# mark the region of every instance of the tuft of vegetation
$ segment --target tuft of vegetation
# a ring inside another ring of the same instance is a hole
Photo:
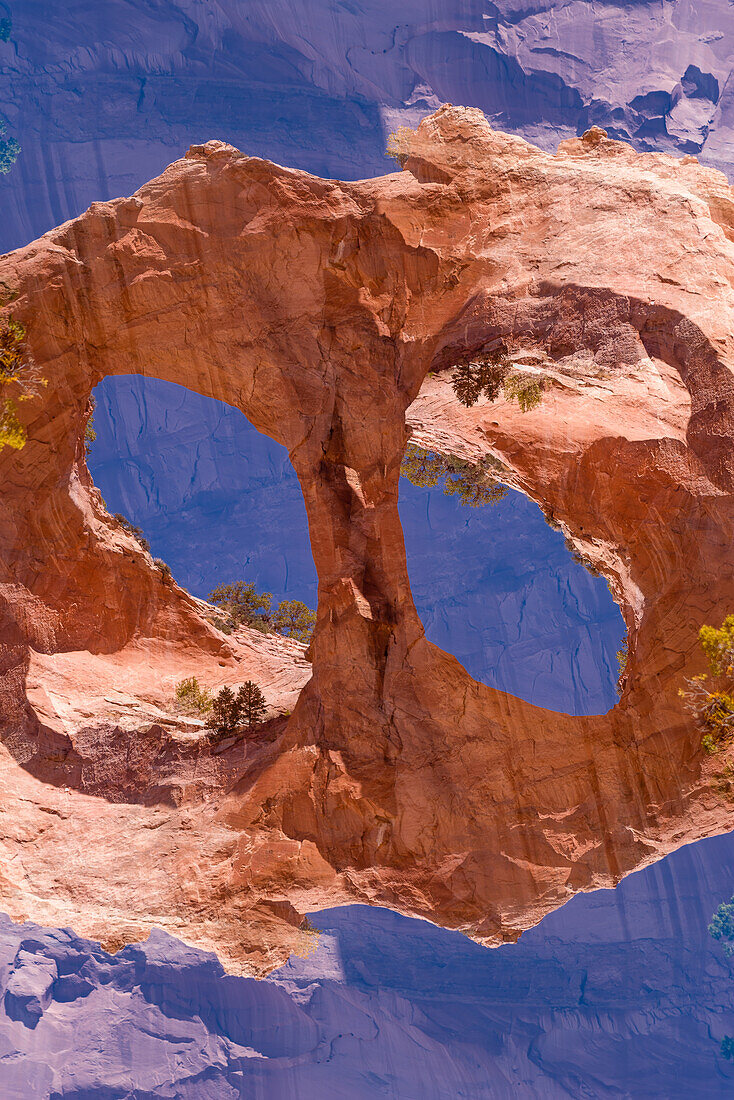
[[[150,552],[150,545],[148,541],[144,536],[142,529],[131,522],[122,513],[117,513],[112,517],[118,524],[122,528],[135,539],[144,551]]]
[[[619,676],[620,680],[626,671],[628,659],[628,638],[625,636],[620,645],[620,649],[617,650],[616,655],[616,659],[618,664]]]
[[[720,904],[713,916],[708,927],[708,933],[715,940],[722,943],[724,954],[728,957],[734,956],[734,895],[729,902]],[[734,1038],[726,1035],[720,1045],[720,1055],[728,1060],[734,1059]]]
[[[522,412],[525,413],[537,407],[541,403],[545,384],[542,378],[521,372],[513,371],[505,380],[503,388],[505,399],[510,400],[516,400]]]
[[[219,735],[234,733],[244,720],[250,730],[262,721],[266,712],[266,705],[264,697],[258,686],[252,681],[248,680],[239,689],[236,696],[229,686],[224,686],[212,701],[211,712],[212,726]]]
[[[211,603],[227,612],[229,619],[229,624],[232,628],[242,625],[254,626],[259,625],[266,626],[272,598],[272,593],[257,593],[253,582],[238,581],[232,584],[222,584],[209,593],[207,598]]]
[[[704,625],[699,632],[699,639],[709,666],[709,672],[697,675],[686,681],[687,687],[679,690],[679,695],[686,701],[686,705],[702,732],[702,748],[708,753],[714,753],[734,739],[734,615],[728,615],[720,628]]]
[[[10,18],[2,18],[0,21],[0,42],[7,42],[9,41],[12,28],[12,22]]]
[[[3,384],[19,381],[22,375],[25,352],[26,331],[24,326],[10,315],[0,321],[0,380]]]
[[[567,536],[564,539],[564,543],[571,557],[576,563],[580,565],[593,577],[598,577],[601,575],[599,570],[576,546],[571,538]]]
[[[311,641],[316,620],[316,614],[301,601],[297,600],[286,600],[281,602],[270,620],[271,625],[276,632],[296,639],[306,645]]]
[[[91,453],[92,445],[96,440],[97,434],[94,425],[94,412],[96,405],[94,397],[90,397],[90,401],[88,418],[85,426],[84,439],[85,454],[87,457]]]
[[[434,487],[443,481],[443,492],[450,496],[456,495],[463,506],[478,507],[498,504],[507,494],[507,488],[499,483],[498,476],[505,467],[492,456],[487,456],[477,464],[452,456],[446,456],[408,444],[401,465],[401,475],[418,487]]]
[[[172,571],[169,565],[162,558],[154,558],[153,561],[154,566],[161,572],[164,583],[172,580]]]
[[[188,713],[204,715],[211,711],[213,702],[209,690],[201,689],[196,677],[192,677],[177,683],[175,690],[175,695],[180,707]]]
[[[546,381],[542,376],[520,371],[514,368],[506,346],[501,346],[460,360],[454,365],[451,380],[454,391],[459,402],[466,407],[474,406],[482,395],[493,402],[503,393],[506,401],[516,400],[522,412],[528,412],[541,403]]]
[[[389,134],[386,151],[386,156],[396,160],[402,171],[410,155],[411,144],[415,131],[408,127],[400,126],[396,131]]]

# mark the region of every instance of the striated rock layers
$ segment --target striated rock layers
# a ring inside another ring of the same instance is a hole
[[[98,937],[109,946],[140,938],[154,925],[218,952],[229,967],[258,973],[273,967],[299,939],[302,912],[350,900],[375,901],[494,942],[511,939],[577,890],[609,884],[681,843],[734,826],[734,808],[722,788],[720,756],[704,764],[696,732],[676,695],[684,676],[701,670],[696,631],[734,608],[734,323],[734,201],[724,177],[691,159],[639,154],[593,130],[549,155],[492,129],[477,110],[444,107],[420,125],[405,172],[349,185],[278,167],[216,142],[197,147],[131,198],[102,204],[0,262],[0,278],[19,294],[12,311],[27,326],[30,351],[49,383],[40,399],[20,406],[30,437],[22,452],[2,451],[2,715],[0,909]],[[165,580],[105,512],[85,465],[82,438],[90,389],[106,375],[138,372],[173,381],[241,408],[255,426],[287,446],[303,489],[319,583],[318,623],[311,649],[312,673],[285,728],[200,785],[155,797],[155,752],[146,755],[144,783],[101,766],[92,786],[84,782],[73,729],[37,713],[45,682],[63,667],[118,669],[118,685],[156,681],[160,667],[244,680],[248,655],[205,622],[201,604]],[[411,425],[424,443],[502,457],[511,481],[538,500],[610,580],[631,632],[621,703],[604,717],[574,718],[543,710],[474,682],[456,660],[426,641],[411,598],[397,507],[399,465]],[[439,373],[458,357],[502,337],[549,381],[542,407],[526,414],[503,403],[462,410]]]

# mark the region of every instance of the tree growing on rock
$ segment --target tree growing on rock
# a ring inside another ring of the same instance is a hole
[[[466,407],[473,407],[483,394],[489,401],[496,401],[502,392],[507,401],[516,400],[522,412],[527,412],[538,406],[541,402],[546,383],[542,375],[521,371],[514,367],[506,347],[502,346],[496,349],[475,354],[460,360],[454,365],[451,380],[452,387],[459,402]]]
[[[239,723],[241,715],[241,705],[229,686],[224,686],[212,701],[211,716],[212,725],[218,733],[225,734],[233,732]]]
[[[316,613],[300,600],[286,600],[281,602],[271,619],[271,624],[276,632],[296,639],[306,644],[311,640],[316,619]]]
[[[461,504],[472,507],[497,504],[506,496],[508,489],[498,481],[498,475],[504,468],[501,462],[492,456],[486,456],[476,464],[452,455],[443,455],[409,444],[401,464],[401,475],[418,487],[434,487],[443,479],[445,495],[458,497]]]
[[[272,595],[266,592],[256,593],[254,582],[237,581],[231,584],[220,584],[206,597],[210,602],[225,611],[229,617],[229,625],[233,627],[245,625],[262,629],[267,627]]]

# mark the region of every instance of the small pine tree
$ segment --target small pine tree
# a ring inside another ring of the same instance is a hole
[[[232,732],[238,724],[241,716],[241,707],[239,702],[232,691],[228,686],[224,686],[213,700],[211,709],[212,725],[219,733],[223,734]]]
[[[266,711],[266,705],[264,697],[258,686],[252,681],[248,680],[240,687],[236,699],[240,714],[250,728],[262,721]]]

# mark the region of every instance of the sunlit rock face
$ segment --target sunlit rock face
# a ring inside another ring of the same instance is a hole
[[[726,3],[602,5],[576,0],[567,3],[459,0],[434,5],[408,0],[397,10],[377,0],[335,5],[323,0],[204,4],[189,0],[142,8],[132,0],[110,0],[97,6],[74,0],[64,5],[47,2],[14,5],[11,43],[0,43],[0,107],[24,150],[15,171],[0,180],[0,250],[16,247],[84,209],[90,202],[129,193],[196,142],[219,137],[250,153],[329,177],[358,178],[386,172],[385,135],[395,122],[413,122],[445,101],[480,107],[499,127],[519,133],[547,148],[595,123],[640,147],[699,153],[704,160],[727,171],[732,162],[732,12]]]
[[[423,922],[363,906],[328,910],[311,917],[321,933],[312,956],[296,958],[265,982],[226,976],[215,956],[196,951],[161,932],[113,957],[70,931],[0,921],[0,1050],[14,1054],[3,1059],[3,1100],[55,1097],[118,1098],[121,1082],[136,1095],[214,1100],[253,1095],[284,1100],[404,1098],[495,1100],[620,1095],[703,1098],[732,1095],[734,1068],[718,1055],[722,1037],[734,1033],[731,965],[706,930],[711,913],[730,894],[734,870],[732,839],[723,836],[684,849],[610,890],[577,896],[513,945],[491,951]]]

